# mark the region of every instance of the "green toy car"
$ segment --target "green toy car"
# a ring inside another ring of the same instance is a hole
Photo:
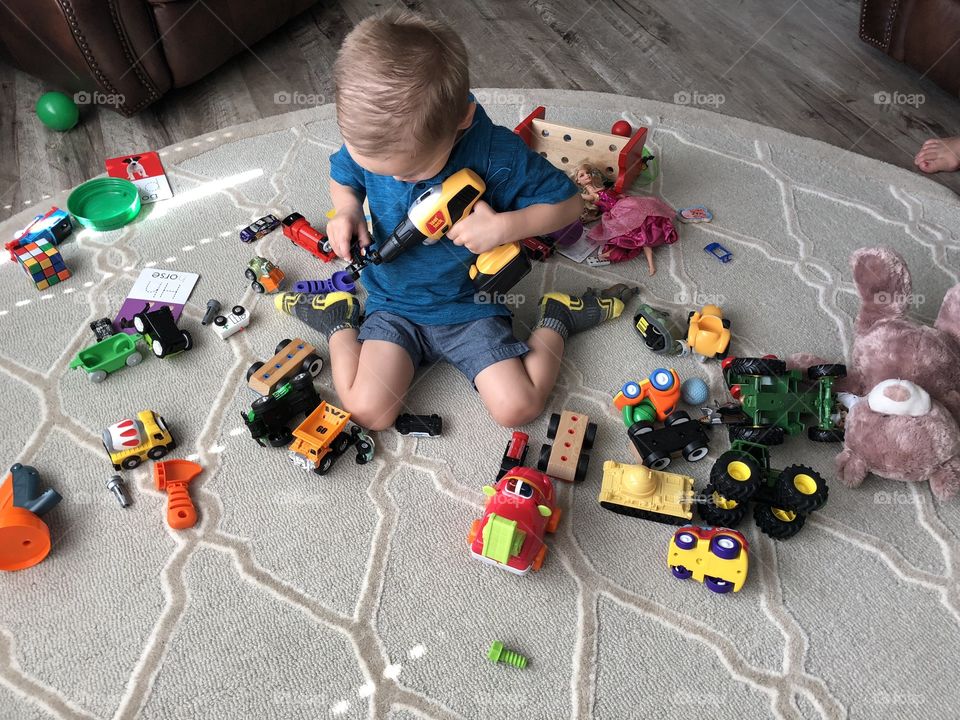
[[[754,520],[760,530],[774,539],[786,539],[798,533],[803,526],[808,514],[821,508],[827,502],[828,488],[824,478],[810,467],[796,464],[780,471],[770,467],[770,451],[768,445],[736,439],[728,451],[720,456],[711,471],[710,480],[698,505],[698,514],[708,525],[731,528],[737,526],[746,514],[748,502],[754,502]]]
[[[785,435],[797,436],[806,429],[809,439],[819,442],[842,442],[844,438],[841,407],[834,390],[834,383],[847,375],[843,364],[825,364],[809,366],[805,374],[799,369],[787,370],[785,362],[773,356],[760,358],[743,358],[727,357],[722,363],[725,380],[732,396],[738,401],[749,422],[728,425],[731,442],[738,439],[773,445],[782,443]]]
[[[139,364],[143,358],[142,354],[137,350],[137,343],[144,338],[139,334],[129,334],[121,332],[106,337],[98,342],[80,351],[70,364],[69,369],[81,368],[87,372],[89,381],[96,383],[102,382],[108,374],[127,366],[134,366]]]

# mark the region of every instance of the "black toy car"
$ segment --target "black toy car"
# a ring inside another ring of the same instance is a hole
[[[692,421],[689,415],[683,411],[676,411],[665,419],[663,428],[656,428],[652,422],[636,422],[628,430],[628,435],[639,455],[643,464],[655,470],[661,470],[667,467],[675,455],[680,454],[688,462],[695,462],[703,459],[709,451],[709,439],[700,423]]]
[[[321,399],[314,387],[312,376],[306,372],[301,372],[275,390],[271,395],[258,397],[251,405],[250,410],[241,414],[244,422],[252,437],[262,446],[278,447],[288,445],[293,439],[289,424],[298,415],[311,413],[320,403]]]
[[[109,318],[104,317],[90,323],[90,328],[94,333],[98,342],[103,340],[116,334],[112,322]]]
[[[134,316],[133,325],[137,332],[143,335],[157,357],[164,358],[188,350],[192,347],[192,339],[189,332],[180,330],[174,320],[172,312],[169,307],[164,305],[153,311],[140,313]]]
[[[280,225],[280,221],[272,214],[268,214],[241,230],[239,236],[241,241],[245,243],[253,242],[259,239],[273,231]]]
[[[442,417],[436,414],[426,415],[400,414],[395,421],[395,428],[400,434],[418,437],[432,437],[441,435],[442,431]]]

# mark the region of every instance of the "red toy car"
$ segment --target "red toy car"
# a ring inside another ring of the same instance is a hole
[[[468,538],[472,556],[480,560],[497,565],[510,572],[521,575],[541,569],[548,548],[544,543],[544,533],[556,531],[562,511],[557,507],[553,482],[547,475],[531,468],[515,466],[495,486],[487,485],[482,489],[487,498],[483,519],[473,521]]]
[[[554,254],[554,239],[548,236],[538,236],[536,237],[528,237],[521,240],[521,244],[526,248],[527,253],[531,260],[544,262]]]
[[[500,469],[497,475],[498,483],[511,469],[525,464],[529,441],[529,436],[525,433],[518,431],[514,431],[502,457]]]
[[[300,213],[294,212],[284,218],[281,222],[283,234],[295,244],[309,252],[324,262],[328,262],[336,257],[324,234],[312,227],[309,223]]]

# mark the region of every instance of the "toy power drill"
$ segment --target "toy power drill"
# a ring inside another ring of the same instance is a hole
[[[474,171],[465,168],[450,176],[441,183],[430,187],[416,199],[409,209],[406,218],[398,224],[379,250],[371,247],[360,250],[357,238],[352,240],[351,257],[355,260],[346,268],[356,280],[361,270],[369,264],[387,263],[417,244],[432,244],[440,240],[458,222],[469,214],[485,190],[485,183]],[[518,241],[481,254],[470,268],[470,276],[479,292],[504,293],[516,284],[530,269],[530,262]]]

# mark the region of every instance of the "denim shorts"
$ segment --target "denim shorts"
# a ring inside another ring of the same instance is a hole
[[[477,375],[487,367],[501,361],[522,356],[530,350],[527,344],[518,340],[514,337],[510,318],[503,316],[493,316],[458,324],[438,325],[418,325],[401,316],[385,311],[376,311],[367,317],[362,324],[358,337],[358,341],[379,340],[402,346],[410,356],[415,368],[428,364],[444,361],[453,365],[473,383]]]

